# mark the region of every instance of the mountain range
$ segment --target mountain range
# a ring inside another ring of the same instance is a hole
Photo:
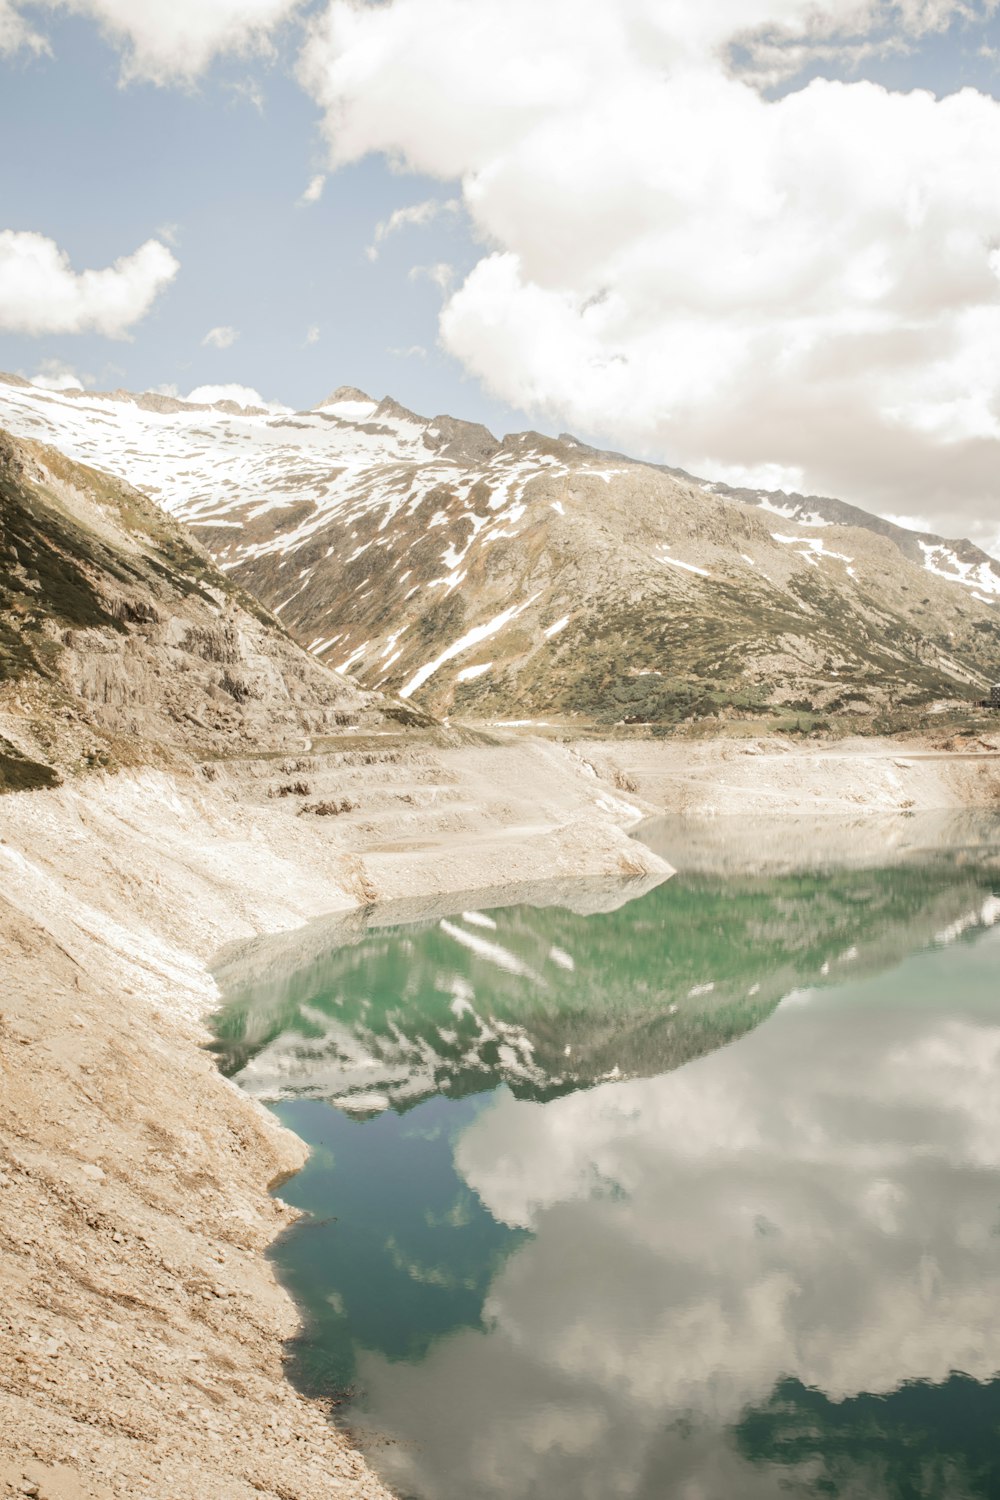
[[[344,386],[309,411],[187,403],[168,396],[44,391],[8,375],[0,379],[0,425],[129,483],[193,532],[231,586],[256,597],[314,658],[359,682],[441,715],[503,723],[515,720],[668,726],[693,717],[913,713],[981,698],[1000,674],[1000,563],[970,543],[910,531],[837,500],[734,488],[588,446],[568,435],[515,434],[499,440],[483,427],[442,416],[429,419]]]

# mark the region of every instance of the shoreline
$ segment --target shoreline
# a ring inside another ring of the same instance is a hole
[[[295,1216],[267,1187],[302,1164],[305,1146],[219,1073],[204,1045],[219,992],[209,967],[223,951],[249,959],[256,941],[282,932],[299,945],[327,919],[363,926],[376,900],[425,911],[470,892],[526,893],[557,881],[568,894],[667,878],[670,866],[630,838],[629,829],[656,811],[724,816],[729,812],[895,812],[931,807],[1000,807],[1000,753],[988,748],[977,761],[898,742],[797,746],[776,742],[587,741],[567,746],[513,737],[494,746],[416,749],[357,766],[302,757],[312,800],[335,788],[351,808],[340,816],[309,816],[259,771],[223,766],[212,777],[140,771],[0,798],[0,949],[9,978],[0,1007],[0,1065],[4,1073],[0,1211],[3,1311],[0,1321],[0,1475],[12,1492],[34,1483],[40,1500],[248,1500],[388,1495],[316,1403],[298,1395],[284,1377],[281,1348],[300,1322],[263,1252]]]

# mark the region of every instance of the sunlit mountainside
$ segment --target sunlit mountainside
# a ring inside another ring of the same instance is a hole
[[[345,387],[309,411],[194,405],[165,396],[44,391],[7,376],[0,386],[0,424],[127,480],[191,528],[230,579],[259,597],[315,657],[369,686],[398,694],[437,713],[501,719],[573,716],[592,721],[667,724],[704,713],[859,713],[975,700],[1000,673],[1000,564],[970,543],[912,532],[835,500],[735,489],[560,438],[526,432],[498,440],[483,427],[440,416],[431,420]]]

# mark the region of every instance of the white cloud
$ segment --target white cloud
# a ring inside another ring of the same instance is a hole
[[[302,0],[140,0],[32,0],[31,9],[63,9],[91,18],[123,49],[123,78],[141,79],[160,84],[193,81],[221,53],[267,52],[270,32],[297,9]],[[26,45],[45,49],[46,43],[28,28],[21,15],[29,0],[0,0],[0,52]]]
[[[801,493],[804,482],[802,469],[786,467],[778,464],[763,464],[756,467],[749,467],[736,464],[726,465],[716,463],[713,468],[713,479],[733,487],[757,490],[776,491],[780,490],[786,493]]]
[[[212,327],[201,341],[203,347],[212,347],[222,351],[231,347],[239,337],[239,331],[228,325]]]
[[[377,259],[380,244],[391,235],[407,227],[423,227],[442,215],[453,216],[461,209],[460,201],[453,198],[448,200],[429,199],[397,209],[387,218],[376,225],[373,241],[367,248],[368,259]]]
[[[11,0],[0,0],[0,56],[12,54],[22,49],[30,50],[36,53],[43,53],[49,51],[48,45],[44,38],[29,25]]]
[[[192,403],[210,405],[224,401],[231,402],[244,407],[256,407],[277,412],[287,411],[290,409],[278,403],[268,401],[254,388],[235,383],[208,384],[197,387],[181,398]]]
[[[909,514],[883,513],[886,520],[904,529],[920,532],[926,532],[934,529],[933,525],[929,518],[922,516]]]
[[[91,377],[80,378],[73,370],[58,359],[46,359],[41,362],[38,372],[30,378],[31,384],[38,388],[52,391],[81,390],[94,383]]]
[[[917,506],[951,525],[972,527],[993,500],[1000,447],[1000,285],[990,261],[1000,242],[1000,103],[969,89],[948,98],[821,80],[765,100],[753,80],[790,73],[816,51],[905,45],[960,16],[983,20],[997,0],[717,0],[710,5],[632,0],[483,0],[394,0],[374,7],[333,0],[310,28],[300,76],[323,107],[333,165],[380,151],[409,170],[461,183],[463,204],[486,251],[442,309],[442,343],[496,395],[553,421],[711,475],[728,467],[801,473],[805,487],[897,511]]]
[[[308,328],[305,339],[305,345],[310,346],[317,344],[320,339],[320,329],[318,325],[313,325]]]
[[[304,204],[311,204],[319,201],[322,195],[325,186],[326,178],[325,174],[318,174],[313,176],[303,193],[300,202]]]
[[[174,279],[180,263],[162,243],[150,239],[131,255],[118,259],[112,267],[75,273],[65,252],[51,240],[36,232],[0,231],[0,330],[34,335],[94,331],[112,338],[127,338],[131,327],[148,313],[157,295]]]
[[[424,346],[418,345],[413,345],[404,347],[392,347],[388,348],[387,352],[396,357],[405,358],[427,358],[428,352]]]

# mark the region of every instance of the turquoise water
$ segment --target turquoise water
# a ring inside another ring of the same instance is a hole
[[[276,1248],[277,1267],[308,1315],[307,1334],[294,1345],[293,1376],[307,1390],[324,1395],[398,1494],[423,1500],[759,1500],[806,1496],[946,1500],[1000,1495],[1000,823],[971,818],[871,821],[664,823],[643,833],[679,870],[655,890],[588,889],[575,905],[372,911],[236,957],[218,971],[229,1000],[217,1023],[221,1063],[314,1147],[308,1167],[280,1191],[310,1213]]]

